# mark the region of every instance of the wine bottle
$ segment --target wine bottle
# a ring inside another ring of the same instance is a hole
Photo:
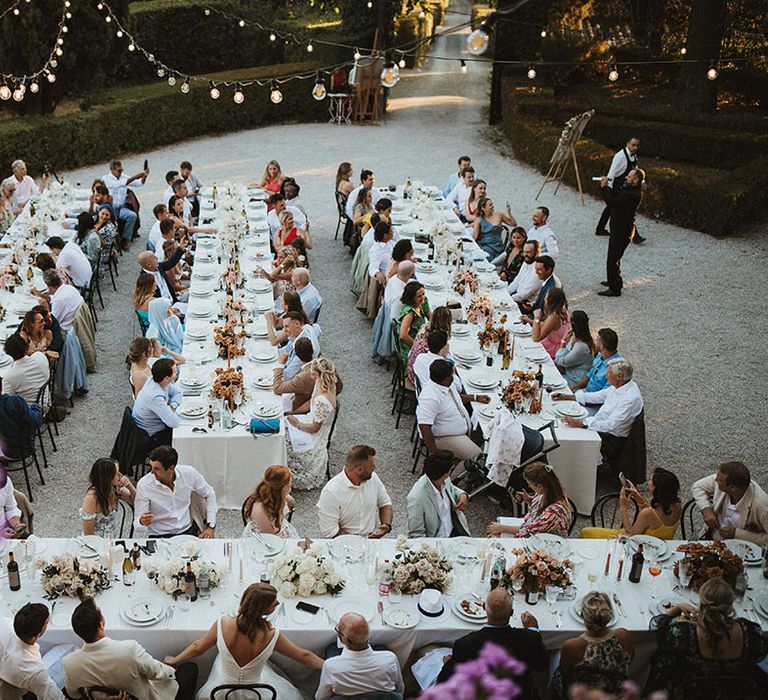
[[[20,577],[18,564],[15,560],[12,550],[9,554],[9,560],[7,566],[9,585],[11,591],[19,591],[21,587]]]
[[[526,589],[526,595],[525,600],[528,605],[536,605],[539,599],[539,583],[538,576],[529,574],[527,578]]]
[[[538,364],[538,370],[535,375],[535,379],[538,383],[540,388],[543,386],[544,376],[542,370],[542,364]]]
[[[135,571],[129,550],[125,547],[125,555],[122,568],[122,580],[124,585],[131,586],[135,583]]]
[[[191,602],[195,602],[198,596],[196,578],[194,573],[191,568],[191,563],[187,561],[187,566],[186,573],[184,577],[184,584],[185,592]]]
[[[640,581],[641,575],[644,565],[644,548],[642,544],[638,544],[637,550],[632,558],[632,563],[629,575],[628,576],[628,580],[633,583],[637,583]]]
[[[510,353],[508,348],[505,348],[502,358],[502,370],[508,370],[510,365],[511,361]]]
[[[132,562],[135,570],[141,570],[141,552],[139,547],[137,543],[134,543],[133,548],[131,554]]]

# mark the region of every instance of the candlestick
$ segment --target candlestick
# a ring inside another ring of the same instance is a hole
[[[609,546],[606,559],[604,571],[604,575],[606,576],[609,574],[611,557],[613,552],[613,550],[615,543],[614,539]]]
[[[232,553],[233,546],[231,540],[226,543],[226,551],[228,559],[228,568],[231,575],[233,569],[232,562]]]
[[[244,578],[243,569],[243,552],[241,546],[239,549],[239,582],[242,583]]]
[[[619,581],[622,579],[622,575],[624,560],[624,552],[622,552],[619,562],[618,570],[616,580]]]

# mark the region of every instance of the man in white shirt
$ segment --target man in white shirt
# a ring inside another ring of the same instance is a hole
[[[375,449],[365,445],[358,445],[351,448],[347,455],[345,469],[332,478],[323,488],[317,504],[321,537],[330,538],[346,534],[355,534],[374,539],[380,538],[391,532],[393,515],[392,502],[383,484],[375,473]]]
[[[101,611],[96,605],[93,598],[86,598],[75,609],[71,617],[73,631],[85,642],[82,648],[62,658],[62,664],[66,691],[72,698],[77,697],[81,687],[102,686],[119,689],[143,700],[167,700],[193,698],[197,679],[197,666],[192,663],[182,663],[175,669],[153,658],[138,642],[129,639],[117,641],[104,636],[105,621]]]
[[[538,241],[540,245],[539,255],[548,255],[554,259],[558,258],[559,250],[558,245],[554,233],[547,223],[549,215],[549,210],[546,206],[536,207],[532,216],[532,222],[533,226],[527,231],[527,239],[530,241]]]
[[[462,171],[467,167],[471,166],[471,160],[469,156],[463,155],[458,158],[458,171],[449,176],[446,186],[443,190],[442,194],[443,198],[448,198],[449,195],[456,186],[461,178]]]
[[[64,242],[62,238],[55,236],[47,240],[46,245],[56,257],[57,268],[66,272],[76,287],[81,288],[88,288],[92,275],[91,264],[79,246],[75,241]]]
[[[50,268],[43,273],[43,279],[48,289],[51,312],[58,321],[62,331],[68,331],[72,329],[75,317],[80,307],[84,302],[82,297],[75,287],[63,284],[58,272]]]
[[[136,486],[136,491],[134,507],[135,513],[135,526],[145,527],[150,537],[167,537],[183,534],[198,536],[208,540],[215,536],[217,509],[216,497],[213,489],[204,478],[194,467],[186,465],[178,465],[178,453],[172,446],[162,445],[153,449],[149,456],[151,472],[140,479]],[[205,501],[205,526],[201,530],[193,519],[191,512],[193,493]]]
[[[284,367],[284,376],[286,380],[293,379],[301,370],[302,362],[295,354],[293,346],[296,339],[300,337],[306,337],[311,340],[314,348],[313,359],[320,356],[320,348],[318,336],[320,327],[304,323],[302,315],[297,312],[290,311],[283,314],[283,328],[289,339],[284,351],[279,355],[278,360]],[[268,333],[271,327],[271,318],[267,317]]]
[[[429,454],[433,454],[437,449],[450,450],[460,460],[476,460],[482,453],[482,448],[471,439],[471,419],[463,404],[471,402],[490,403],[490,397],[486,395],[468,394],[459,393],[454,386],[454,366],[445,359],[439,359],[432,362],[429,369],[429,381],[419,394],[416,415],[420,434]]]
[[[461,178],[446,199],[453,205],[454,211],[461,221],[466,223],[466,218],[464,214],[466,202],[474,183],[474,178],[475,172],[473,166],[468,166],[461,172]]]
[[[279,192],[272,195],[270,199],[273,209],[268,212],[267,219],[270,231],[270,235],[274,243],[274,238],[277,233],[282,227],[278,217],[282,211],[286,210],[293,214],[294,218],[294,223],[297,228],[306,229],[307,220],[302,210],[296,207],[291,206],[287,206],[285,196]]]
[[[164,192],[162,197],[162,201],[167,205],[169,200],[174,195],[172,184],[180,177],[180,173],[175,170],[170,170],[165,175],[165,179],[167,186]]]
[[[508,284],[507,288],[512,300],[518,304],[533,304],[539,293],[542,283],[536,273],[535,265],[539,250],[539,245],[538,241],[526,241],[523,247],[523,257],[524,261],[518,273],[512,282]]]
[[[596,235],[608,236],[609,232],[606,228],[610,218],[613,199],[622,188],[628,174],[638,167],[638,161],[637,154],[639,150],[640,138],[632,137],[627,142],[624,148],[617,152],[613,158],[607,176],[603,177],[600,183],[601,193],[606,203],[595,231]],[[636,231],[632,241],[637,244],[643,243],[645,239]]]
[[[0,465],[0,540],[8,540],[15,539],[27,532],[27,528],[21,521],[22,512],[18,506],[14,492],[14,488],[10,478],[4,468]]]
[[[148,235],[147,250],[157,253],[157,251],[162,249],[162,243],[161,222],[169,218],[169,214],[167,206],[163,204],[158,204],[153,207],[153,213],[156,219]]]
[[[397,319],[402,305],[400,301],[406,284],[414,278],[415,270],[415,264],[410,260],[404,260],[398,264],[398,269],[397,274],[388,279],[385,288],[384,297],[384,301],[389,307],[392,321]]]
[[[188,197],[189,192],[186,184],[183,179],[179,178],[174,181],[171,186],[174,195],[182,198],[183,210],[182,220],[186,226],[192,226],[192,204]],[[170,207],[170,197],[168,203]]]
[[[414,374],[418,379],[422,388],[426,386],[430,381],[430,366],[435,360],[446,359],[449,351],[448,344],[448,337],[446,332],[441,330],[430,331],[427,337],[428,351],[418,355],[413,365],[413,370]],[[453,382],[452,386],[460,393],[462,386],[460,378],[454,374]]]
[[[28,404],[36,403],[40,388],[50,380],[50,367],[48,359],[44,352],[37,352],[27,355],[29,344],[27,340],[17,333],[7,337],[4,346],[5,352],[14,360],[13,365],[7,371],[2,381],[2,388],[4,393],[20,395]]]
[[[397,657],[389,650],[376,651],[370,646],[368,624],[364,617],[356,613],[345,613],[340,619],[336,629],[339,640],[343,646],[340,654],[326,659],[323,665],[319,686],[315,696],[315,700],[327,700],[333,696],[341,696],[348,697],[371,693],[403,693],[404,685]]]
[[[378,189],[374,188],[375,178],[373,171],[366,169],[362,169],[360,176],[361,184],[351,191],[348,197],[345,209],[348,218],[352,219],[354,207],[359,193],[362,188],[367,187],[371,189],[372,197],[372,203],[374,206],[381,196]]]
[[[48,608],[41,603],[27,603],[15,614],[12,626],[7,619],[0,619],[0,697],[4,700],[20,700],[27,697],[26,693],[32,693],[40,700],[64,700],[65,696],[52,680],[42,659],[38,642],[47,629],[50,616]]]
[[[310,282],[310,274],[307,268],[300,267],[294,269],[291,275],[291,282],[295,288],[300,298],[304,310],[311,323],[315,323],[323,302],[322,298],[318,291]]]
[[[48,182],[49,176],[47,172],[44,175],[42,181],[42,187],[38,188],[32,177],[28,175],[26,163],[21,160],[16,160],[11,164],[12,174],[5,182],[13,182],[15,185],[15,190],[11,202],[14,213],[20,212],[28,200],[45,188]]]
[[[125,206],[128,186],[138,187],[144,185],[150,171],[145,170],[130,177],[124,174],[124,170],[120,160],[115,159],[110,162],[110,172],[102,177],[113,198],[113,205],[118,220],[124,224],[122,235],[124,248],[134,237],[134,232],[138,217],[133,210]]]
[[[187,309],[187,303],[178,301],[179,297],[169,286],[164,272],[171,269],[186,255],[186,250],[179,246],[168,260],[160,261],[158,255],[150,251],[142,251],[138,256],[137,260],[144,274],[151,274],[155,279],[157,286],[155,296],[168,299],[181,314],[185,316]],[[168,219],[161,223],[161,235],[164,239],[173,229],[173,221]]]
[[[694,533],[693,538],[704,537],[718,539],[737,539],[750,541],[761,546],[768,544],[768,495],[751,476],[750,471],[744,463],[737,461],[730,461],[719,464],[716,474],[704,477],[696,481],[691,488],[693,498],[701,512],[708,529],[708,533]]]

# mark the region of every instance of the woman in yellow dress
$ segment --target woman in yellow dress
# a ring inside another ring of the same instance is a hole
[[[614,538],[620,534],[635,535],[644,534],[666,540],[673,540],[681,518],[682,508],[679,496],[680,484],[674,473],[662,468],[656,468],[648,482],[648,488],[651,494],[650,504],[641,496],[633,484],[628,481],[620,493],[620,508],[623,525],[621,530],[593,527],[582,528],[581,538],[603,539]],[[634,523],[629,522],[628,508],[630,498],[638,505],[640,511]]]

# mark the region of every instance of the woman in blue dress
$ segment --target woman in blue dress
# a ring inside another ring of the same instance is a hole
[[[491,262],[504,252],[503,223],[511,227],[515,227],[517,223],[508,204],[506,213],[495,210],[493,202],[490,198],[481,198],[477,205],[477,216],[473,225],[473,237]]]

